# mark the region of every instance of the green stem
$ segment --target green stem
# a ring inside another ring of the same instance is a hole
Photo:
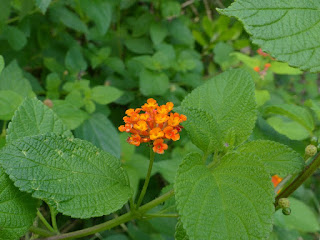
[[[277,195],[275,201],[275,205],[276,209],[279,209],[278,202],[280,198],[286,198],[288,197],[310,177],[317,169],[320,165],[320,151],[305,167],[303,171],[288,185]]]
[[[57,213],[55,209],[49,205],[51,216],[51,218],[52,226],[55,232],[59,233],[59,230],[57,225],[56,218]]]
[[[146,178],[142,189],[138,200],[136,208],[137,207],[138,209],[141,204],[145,195],[150,179],[153,165],[155,154],[155,153],[151,147],[150,148],[150,158],[148,170]]]
[[[156,218],[160,217],[165,218],[176,218],[180,216],[177,214],[145,214],[144,217],[144,219]]]
[[[38,209],[37,214],[37,215],[39,218],[49,231],[53,232],[57,232],[52,227],[41,213]]]
[[[133,212],[129,212],[123,215],[116,218],[95,226],[80,230],[68,233],[50,237],[43,239],[46,240],[52,240],[69,239],[73,239],[83,237],[103,231],[104,231],[137,218],[141,218],[142,214],[151,209],[157,206],[168,199],[172,197],[174,194],[173,189],[165,194],[142,206],[137,210]]]
[[[41,228],[35,227],[36,226],[31,226],[29,229],[29,231],[35,234],[37,234],[45,237],[49,237],[55,235],[55,233],[51,232],[48,231]]]

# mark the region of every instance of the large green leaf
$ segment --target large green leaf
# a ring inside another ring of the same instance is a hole
[[[223,149],[225,144],[230,144],[233,140],[236,146],[248,138],[254,128],[256,117],[256,106],[254,94],[254,84],[250,74],[243,70],[231,70],[211,79],[207,82],[190,93],[183,101],[180,108],[176,110],[187,115],[188,119],[184,124],[194,144],[207,153]]]
[[[82,139],[89,141],[98,147],[110,153],[120,159],[120,140],[118,131],[115,128],[110,120],[106,116],[101,113],[96,113],[82,124],[82,125],[75,130],[75,136]]]
[[[320,49],[318,41],[320,34],[320,16],[319,11],[320,5],[320,1],[282,0],[237,0],[229,8],[223,9],[219,9],[220,13],[235,17],[242,21],[248,33],[252,35],[253,43],[262,46],[263,50],[269,53],[278,60],[290,63],[290,65],[314,72],[320,71]]]
[[[33,136],[20,139],[9,144],[2,149],[0,155],[0,161],[6,172],[20,190],[32,193],[32,196],[43,200],[64,214],[77,218],[86,218],[105,215],[117,210],[122,207],[131,195],[131,190],[129,186],[128,178],[121,166],[120,161],[110,154],[102,151],[88,142],[78,139],[73,139],[59,136],[52,133],[50,134]]]
[[[183,161],[178,171],[175,185],[175,189],[177,206],[184,228],[191,239],[213,239],[217,240],[236,239],[266,239],[272,229],[272,221],[274,209],[273,200],[274,196],[273,187],[270,180],[270,176],[265,170],[263,165],[258,158],[250,154],[241,154],[234,152],[226,155],[222,158],[220,164],[214,168],[209,168],[203,164],[202,155],[195,153],[189,154]]]
[[[14,240],[18,239],[27,232],[28,228],[32,225],[33,221],[36,216],[36,209],[38,205],[38,201],[32,198],[29,194],[20,192],[13,184],[2,168],[0,166],[0,227],[0,240]]]
[[[5,91],[0,90],[0,119],[3,120],[10,120],[16,110],[23,100],[23,99],[20,95],[13,91],[7,90],[3,90]]]
[[[296,152],[290,148],[285,145],[273,141],[263,140],[256,140],[258,141],[253,141],[245,144],[239,147],[238,150],[243,153],[249,153],[253,154],[259,158],[265,165],[267,170],[271,175],[278,174],[283,175],[294,174],[299,172],[303,169],[304,165],[304,161],[302,157]]]
[[[13,118],[9,125],[7,133],[7,142],[11,142],[24,137],[42,134],[52,132],[70,137],[73,135],[52,110],[45,105],[40,101],[35,98],[31,99],[25,99],[25,100],[15,113]]]

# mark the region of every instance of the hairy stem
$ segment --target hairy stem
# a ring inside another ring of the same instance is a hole
[[[132,212],[129,212],[116,218],[95,226],[80,230],[64,234],[62,234],[50,237],[43,239],[44,240],[51,240],[70,239],[74,239],[94,234],[99,232],[104,231],[117,226],[121,224],[125,223],[131,220],[143,217],[143,214],[149,210],[157,206],[172,197],[174,194],[173,189],[165,194],[142,206],[138,209]]]
[[[275,206],[277,210],[279,208],[278,203],[279,199],[282,198],[286,198],[288,197],[310,177],[317,169],[320,165],[320,151],[305,167],[303,171],[288,185],[277,195],[275,201]]]
[[[142,189],[138,200],[136,208],[137,207],[138,209],[141,204],[145,195],[150,179],[153,165],[154,160],[155,156],[155,153],[151,147],[150,148],[150,158],[149,165],[146,178]]]
[[[52,232],[56,232],[53,227],[52,227],[41,213],[38,209],[37,214],[37,215],[42,222],[48,230]]]
[[[51,216],[51,220],[53,228],[55,232],[59,233],[59,230],[57,225],[56,218],[57,213],[55,209],[49,205]]]

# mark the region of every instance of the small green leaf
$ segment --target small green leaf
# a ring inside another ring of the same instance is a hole
[[[24,32],[23,32],[17,27],[10,26],[6,26],[3,33],[7,40],[9,44],[14,50],[18,51],[22,49],[26,44],[27,43],[27,39]]]
[[[19,106],[23,100],[23,99],[20,95],[15,92],[11,91],[1,91],[0,89],[0,119],[3,120],[10,120],[12,117],[15,111]]]
[[[25,99],[21,106],[17,110],[14,115],[11,122],[8,127],[7,136],[7,142],[9,143],[17,140],[24,137],[42,134],[52,132],[69,137],[72,137],[72,134],[57,116],[51,109],[46,106],[40,101],[34,98],[35,99]]]
[[[140,82],[139,80],[140,89],[141,93],[146,96],[157,95],[164,95],[167,91],[169,87],[169,80],[166,74],[164,73],[159,73],[151,71],[144,69],[140,74]]]
[[[76,128],[82,124],[89,116],[87,113],[73,105],[67,101],[61,100],[54,100],[53,103],[53,110],[63,122],[70,130],[72,130]]]
[[[234,56],[235,57],[240,61],[244,63],[246,65],[251,68],[253,68],[257,66],[260,66],[262,62],[261,63],[260,59],[251,57],[245,54],[238,52],[234,52],[230,54],[230,56]]]
[[[274,196],[273,187],[271,183],[270,175],[266,172],[263,165],[255,156],[248,154],[241,154],[233,152],[226,155],[222,158],[219,165],[211,169],[204,165],[201,154],[194,153],[187,155],[180,166],[177,174],[175,186],[175,195],[177,206],[184,228],[191,239],[213,239],[217,240],[234,239],[266,239],[272,229],[274,207],[273,202]]]
[[[120,161],[113,156],[99,149],[88,142],[78,139],[73,139],[59,136],[52,133],[50,134],[33,136],[20,139],[9,144],[3,148],[0,153],[0,161],[6,172],[15,183],[20,190],[31,193],[33,197],[42,199],[62,213],[75,218],[88,218],[110,214],[123,206],[131,195],[131,190],[129,186],[128,178],[121,166]]]
[[[35,3],[36,1],[36,6],[40,9],[43,14],[45,14],[47,10],[47,9],[49,6],[52,0],[36,0]]]
[[[259,107],[263,105],[268,101],[270,100],[270,94],[268,90],[255,90],[255,94],[257,105],[257,107]]]
[[[228,16],[233,16],[242,21],[248,33],[252,35],[253,43],[261,46],[264,51],[269,53],[280,61],[287,62],[291,65],[299,68],[303,70],[310,70],[312,72],[320,72],[319,56],[320,50],[318,40],[320,36],[318,26],[320,20],[319,9],[319,1],[281,0],[272,0],[268,1],[262,0],[237,0],[232,5],[225,9],[220,9],[219,12]]]
[[[83,11],[86,15],[88,15],[89,19],[93,20],[100,34],[102,35],[106,34],[107,31],[110,25],[112,17],[112,8],[109,2],[104,1],[100,0],[80,0],[79,3]]]
[[[256,118],[256,106],[254,94],[254,83],[249,73],[243,70],[231,70],[219,75],[209,80],[204,84],[186,96],[181,105],[176,111],[180,113],[184,113],[188,119],[184,124],[194,144],[207,154],[224,149],[224,144],[231,144],[226,141],[227,136],[233,130],[235,138],[235,146],[245,141],[250,135],[255,124]]]
[[[29,194],[20,192],[13,184],[13,183],[5,173],[3,169],[0,166],[0,227],[0,240],[14,240],[18,239],[24,235],[32,224],[36,216],[36,209],[39,205],[39,201],[32,198]]]
[[[149,39],[145,38],[132,38],[125,40],[125,45],[128,49],[134,53],[141,54],[150,54],[153,52],[152,45],[151,41]]]
[[[310,99],[306,101],[305,104],[305,105],[309,107],[313,110],[316,115],[319,121],[320,119],[320,101],[315,100],[311,99]]]
[[[120,97],[122,96],[123,92],[119,90],[116,88],[109,86],[95,86],[97,87],[93,87],[92,90],[91,96],[94,101],[100,104],[108,104],[115,101],[116,100]]]
[[[289,63],[276,62],[272,62],[271,65],[271,67],[269,69],[273,72],[277,74],[292,75],[299,75],[303,73],[302,71],[296,68],[291,67],[287,64]]]
[[[222,42],[218,42],[213,51],[214,53],[214,61],[220,65],[223,70],[225,70],[227,69],[234,64],[236,64],[238,61],[236,57],[232,55],[230,57],[230,52],[231,54],[234,50],[233,47],[229,44]]]
[[[188,26],[187,27],[181,19],[175,19],[168,25],[169,27],[169,32],[172,38],[174,44],[179,44],[183,45],[192,46],[194,42],[194,39],[192,34]]]
[[[156,22],[152,24],[150,28],[150,35],[151,39],[155,46],[159,44],[164,40],[168,33],[166,26],[160,23]]]
[[[23,97],[34,96],[34,93],[32,92],[32,88],[29,82],[25,77],[24,79],[23,73],[16,60],[14,60],[8,65],[3,70],[0,75],[0,90],[9,90],[13,91],[17,93]]]
[[[287,117],[292,120],[295,121],[300,124],[307,130],[310,132],[312,132],[314,128],[314,121],[312,116],[310,112],[306,109],[302,107],[291,104],[282,104],[280,105],[276,105],[270,106],[265,109],[266,114],[270,113],[277,114]]]
[[[168,1],[163,1],[161,5],[161,12],[163,17],[165,18],[176,17],[180,15],[181,7],[179,2],[170,0]]]
[[[65,62],[66,67],[71,71],[74,72],[78,72],[86,70],[87,66],[87,64],[82,54],[81,49],[79,46],[74,46],[70,48],[66,55]]]
[[[82,139],[89,141],[98,147],[110,153],[116,157],[120,159],[120,141],[118,132],[110,121],[107,117],[100,113],[96,113],[87,120],[79,127],[75,131],[75,136]]]
[[[299,172],[303,169],[304,165],[304,161],[302,157],[296,152],[290,148],[285,145],[276,142],[264,140],[256,140],[258,141],[253,141],[240,146],[237,150],[243,153],[249,153],[253,154],[260,159],[265,166],[267,171],[272,175],[276,174],[283,175],[294,174]]]
[[[279,226],[285,227],[290,229],[294,229],[303,232],[307,233],[318,232],[320,229],[319,222],[317,218],[315,213],[311,210],[311,208],[301,201],[294,198],[289,198],[290,203],[291,213],[290,215],[286,216],[282,214],[281,210],[277,211],[275,214],[275,224]]]

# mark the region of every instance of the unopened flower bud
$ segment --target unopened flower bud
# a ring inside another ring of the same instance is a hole
[[[288,208],[284,208],[282,209],[282,213],[285,215],[290,215],[291,214],[291,210],[288,206]]]
[[[317,147],[313,145],[309,144],[311,145],[308,145],[305,149],[305,155],[306,157],[310,157],[314,156],[317,152]]]
[[[51,108],[53,107],[53,103],[52,100],[48,99],[46,99],[43,101],[44,105],[49,106],[47,107]]]
[[[289,208],[290,207],[290,203],[289,199],[285,198],[280,198],[278,202],[279,207],[284,208]]]

